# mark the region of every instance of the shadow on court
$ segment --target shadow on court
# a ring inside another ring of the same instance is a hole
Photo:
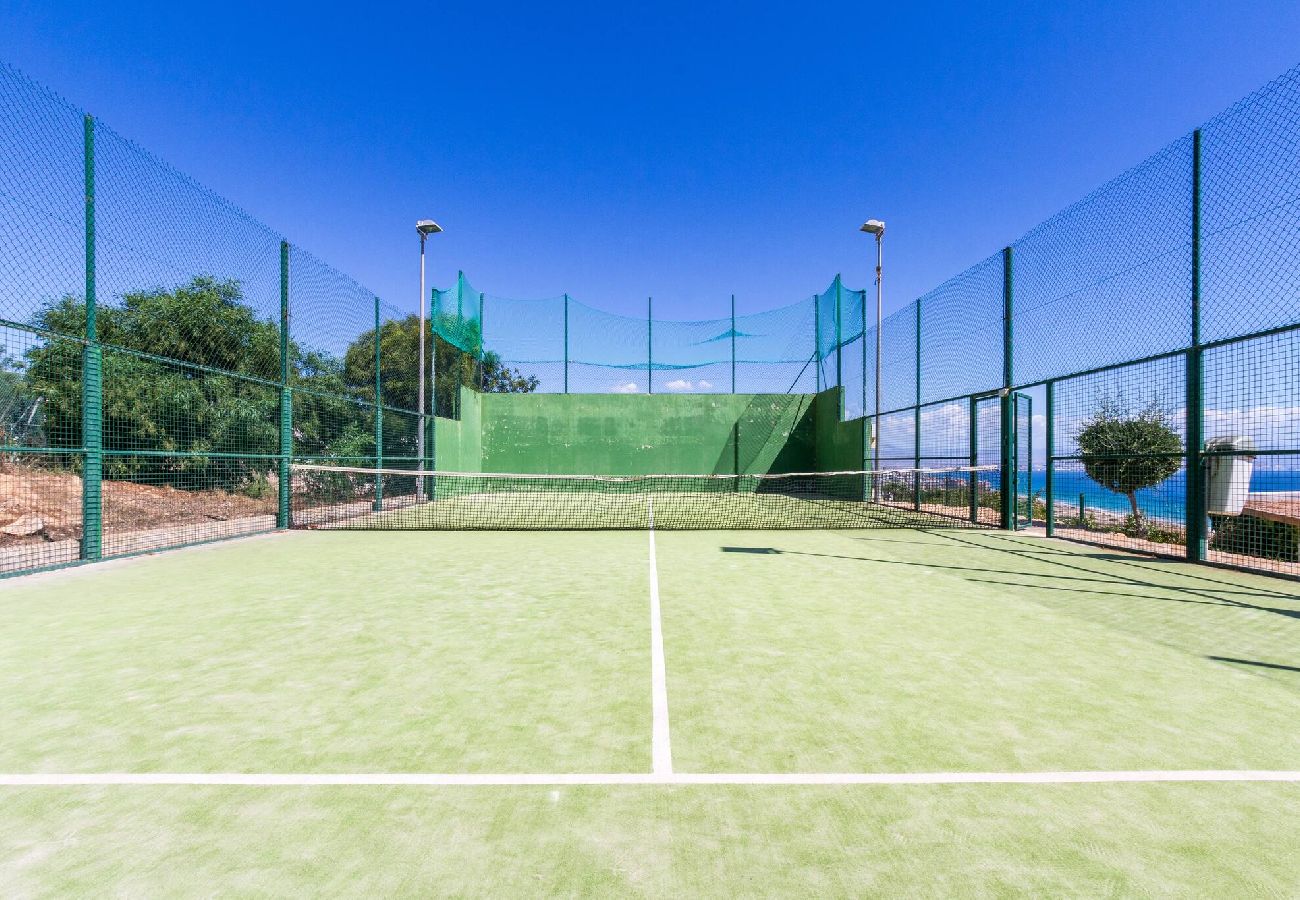
[[[981,534],[977,539],[959,533],[926,529],[923,533],[929,540],[910,542],[922,553],[941,555],[943,562],[784,549],[768,546],[720,548],[723,553],[770,554],[823,558],[881,566],[894,566],[949,572],[970,582],[1031,590],[1041,601],[1052,595],[1075,594],[1080,601],[1121,598],[1266,613],[1291,622],[1300,622],[1300,592],[1244,585],[1178,560],[1150,559],[1109,552],[1082,553],[1066,548],[1027,544],[1024,538],[997,534]],[[1146,623],[1137,607],[1112,608],[1104,610],[1127,630],[1138,630],[1157,641],[1186,647],[1186,637],[1175,624],[1163,620]],[[1300,673],[1300,666],[1208,654],[1205,659],[1287,673]],[[966,564],[954,555],[965,552],[995,555],[1008,565],[997,567]],[[1300,633],[1285,626],[1277,634],[1289,656],[1300,637]],[[1067,601],[1064,608],[1078,612],[1092,608],[1091,604]],[[874,537],[843,535],[847,539],[871,544]],[[1204,626],[1192,625],[1193,629],[1204,631]],[[909,543],[895,538],[894,543]]]

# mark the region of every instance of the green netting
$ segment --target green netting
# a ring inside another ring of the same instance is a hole
[[[1295,323],[1300,297],[1300,181],[1300,71],[1299,66],[1210,121],[1203,130],[1203,284],[1202,340],[1219,340]]]
[[[64,300],[77,307],[80,317],[84,317],[85,278],[83,113],[8,66],[0,62],[0,322],[36,324],[43,309]],[[85,333],[82,322],[66,322],[75,334]]]
[[[1138,359],[1188,346],[1191,341],[1192,138],[1178,141],[1014,242],[1013,381],[1028,384],[1077,371]]]
[[[480,360],[482,383],[470,385],[490,392],[602,393],[807,393],[850,382],[860,394],[861,359],[855,356],[853,372],[845,369],[844,350],[861,337],[863,292],[843,288],[837,281],[816,298],[772,310],[689,321],[653,318],[653,300],[647,297],[645,317],[610,313],[567,296],[521,301],[473,291],[462,274],[453,288],[432,291],[433,328],[437,338],[449,347]]]

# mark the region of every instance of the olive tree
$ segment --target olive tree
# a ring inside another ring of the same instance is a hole
[[[1182,441],[1173,426],[1171,415],[1156,400],[1133,413],[1118,396],[1102,396],[1093,414],[1082,425],[1077,436],[1077,444],[1086,475],[1106,488],[1128,496],[1132,510],[1131,525],[1134,533],[1145,536],[1149,529],[1136,497],[1137,491],[1157,486],[1179,470],[1183,452]]]

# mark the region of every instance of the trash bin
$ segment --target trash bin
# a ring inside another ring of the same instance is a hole
[[[1255,447],[1251,438],[1243,436],[1213,438],[1205,444],[1208,473],[1207,506],[1209,514],[1239,516],[1249,495]]]

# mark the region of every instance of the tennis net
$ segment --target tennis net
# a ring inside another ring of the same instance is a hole
[[[758,529],[936,527],[988,527],[997,525],[997,468],[904,469],[815,473],[722,475],[578,475],[463,473],[299,464],[291,467],[292,526],[299,528],[387,530],[593,530],[616,529]]]

